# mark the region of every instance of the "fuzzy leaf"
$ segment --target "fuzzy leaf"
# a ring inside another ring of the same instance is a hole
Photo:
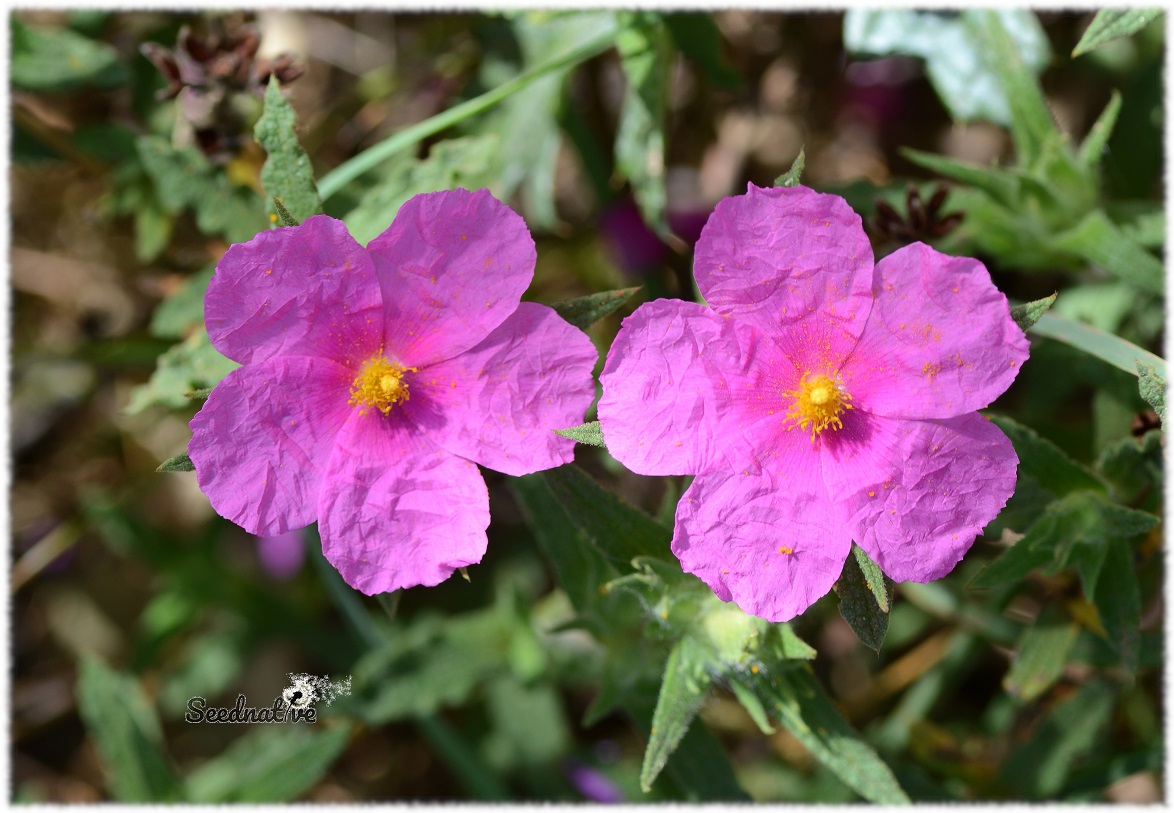
[[[1031,328],[1032,333],[1066,343],[1129,373],[1136,375],[1138,362],[1154,367],[1157,374],[1165,378],[1165,360],[1116,335],[1053,313],[1046,313]]]
[[[119,62],[117,50],[110,45],[89,38],[67,28],[52,28],[26,25],[14,16],[9,16],[11,38],[10,80],[16,88],[33,91],[65,92],[89,85],[105,89],[117,86],[125,82],[128,74],[125,67]]]
[[[126,409],[128,414],[134,415],[153,405],[159,405],[175,409],[185,408],[190,402],[186,394],[196,389],[213,386],[240,365],[218,353],[211,344],[204,329],[200,329],[159,356],[157,367],[147,383],[137,387],[131,392],[130,401]]]
[[[800,152],[793,162],[789,170],[785,173],[777,177],[774,182],[774,186],[793,187],[800,185],[801,175],[805,167],[805,150],[801,148]]]
[[[664,128],[668,102],[669,74],[673,56],[668,33],[658,14],[638,14],[639,24],[627,26],[620,32],[616,42],[627,84],[617,127],[615,150],[616,167],[628,180],[644,221],[661,236],[670,234],[666,218],[665,149]]]
[[[263,113],[255,125],[254,136],[269,155],[261,171],[261,183],[270,199],[270,211],[277,213],[272,198],[279,200],[292,218],[299,221],[322,212],[322,204],[314,180],[311,161],[297,140],[295,112],[275,79],[270,79],[266,90]]]
[[[911,803],[890,769],[839,713],[807,664],[775,669],[768,679],[764,672],[748,677],[739,677],[764,703],[770,714],[804,745],[814,758],[831,770],[846,784],[868,801],[891,805]]]
[[[847,557],[841,574],[834,587],[839,599],[839,611],[862,643],[879,653],[888,628],[891,603],[888,580],[863,549],[853,543],[851,556]]]
[[[1130,35],[1139,31],[1161,16],[1161,9],[1103,9],[1098,12],[1071,53],[1073,58],[1083,55],[1110,41]]]
[[[78,711],[95,746],[112,795],[119,801],[162,803],[179,800],[179,785],[164,755],[162,730],[157,716],[138,681],[130,675],[119,674],[97,660],[85,659],[80,664],[76,689]]]
[[[1018,207],[1019,184],[1015,177],[1006,171],[969,164],[942,156],[909,148],[902,148],[898,151],[913,163],[951,179],[983,191],[995,201],[1010,209],[1014,209]]]
[[[1009,106],[1012,137],[1020,165],[1027,166],[1033,165],[1043,146],[1057,130],[1050,113],[1036,74],[1023,58],[1008,28],[1008,20],[996,10],[976,10],[972,29],[979,38],[980,46],[987,54],[1000,81]]]
[[[1079,161],[1084,167],[1091,168],[1096,167],[1100,162],[1105,152],[1107,143],[1112,133],[1122,106],[1122,94],[1118,91],[1114,90],[1108,104],[1096,121],[1081,146],[1079,152]]]
[[[671,560],[669,545],[672,534],[671,530],[662,526],[641,510],[630,505],[598,483],[581,469],[573,464],[558,467],[541,474],[576,526],[582,529],[596,546],[617,564],[626,567],[636,556],[650,556]]]
[[[169,458],[162,463],[156,470],[158,472],[186,472],[195,471],[194,466],[187,452],[184,452]]]
[[[641,787],[646,793],[684,736],[699,710],[712,682],[712,677],[706,668],[708,653],[705,646],[691,636],[685,636],[674,648],[668,658],[652,722],[651,734],[645,753],[640,778]]]
[[[1141,601],[1137,573],[1134,565],[1131,546],[1122,537],[1104,540],[1107,548],[1097,588],[1092,598],[1096,606],[1109,643],[1120,656],[1125,667],[1132,673],[1138,668],[1140,641]]]
[[[1058,447],[1028,427],[1006,416],[991,414],[989,419],[1006,434],[1014,446],[1020,461],[1019,474],[1034,477],[1045,488],[1056,496],[1062,496],[1077,490],[1105,491],[1105,484],[1086,467],[1071,458]]]
[[[602,434],[599,421],[593,421],[574,427],[552,430],[557,434],[580,443],[606,448]]]
[[[1051,241],[1054,247],[1071,252],[1103,268],[1116,277],[1142,290],[1159,295],[1164,294],[1165,274],[1161,261],[1132,240],[1106,216],[1100,209],[1091,212],[1072,228],[1053,237]]]
[[[231,743],[222,753],[203,763],[187,777],[185,784],[191,801],[198,804],[249,803],[273,803],[297,799],[319,781],[346,747],[351,729],[350,724],[331,727],[318,724],[313,726],[291,725],[257,725]]]
[[[1069,653],[1077,638],[1080,628],[1076,623],[1038,623],[1027,628],[1020,640],[1010,669],[1003,679],[1004,689],[1022,702],[1028,702],[1040,696],[1058,680],[1062,673]]]
[[[1141,396],[1158,414],[1164,429],[1165,415],[1165,396],[1166,382],[1164,378],[1158,374],[1152,365],[1146,365],[1138,362],[1137,366],[1140,382],[1139,386]]]
[[[619,309],[634,295],[640,290],[640,286],[591,294],[550,305],[561,317],[576,327],[584,329]]]
[[[1051,307],[1057,299],[1057,293],[1053,294],[1047,297],[1011,307],[1010,313],[1013,320],[1025,332],[1041,318]]]

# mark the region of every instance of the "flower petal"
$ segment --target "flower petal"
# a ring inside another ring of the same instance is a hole
[[[773,339],[802,372],[831,373],[837,371],[863,330],[871,307],[872,251],[859,217],[841,197],[816,193],[804,187],[760,189],[750,184],[745,196],[727,197],[716,206],[696,246],[695,273],[700,291],[714,311],[751,321]]]
[[[580,424],[596,393],[592,371],[599,354],[586,334],[566,322],[548,307],[523,301],[516,311],[474,348],[454,358],[422,369],[409,377],[410,399],[402,404],[407,415],[431,439],[446,450],[490,468],[512,475],[525,474],[572,462],[575,442],[555,434],[553,430]]]
[[[326,359],[281,356],[234,370],[214,388],[207,401],[190,423],[193,435],[188,451],[196,471],[198,484],[218,513],[258,536],[273,536],[313,523],[323,471],[330,456],[335,438],[353,409],[348,403],[352,372]]]
[[[1011,443],[996,426],[976,413],[940,420],[909,420],[886,418],[855,411],[842,429],[823,446],[823,479],[855,539],[890,577],[897,581],[928,582],[946,575],[957,564],[986,524],[995,518],[1014,492],[1018,459]]]
[[[386,314],[384,337],[387,351],[407,366],[420,367],[453,357],[477,345],[515,310],[533,275],[536,257],[535,245],[522,218],[484,189],[473,193],[463,189],[417,195],[401,206],[391,226],[368,245],[382,287]]]
[[[770,400],[785,387],[775,380],[779,372],[790,375],[790,366],[773,343],[764,340],[753,326],[720,316],[703,306],[678,300],[658,300],[643,304],[625,320],[610,349],[600,380],[603,388],[598,410],[608,451],[632,471],[642,474],[696,474],[721,466],[741,469],[755,461],[762,421],[772,421],[771,412],[781,405]]]
[[[828,592],[840,574],[851,546],[850,533],[843,527],[826,494],[819,471],[819,454],[808,445],[786,444],[775,465],[766,466],[760,474],[713,472],[697,476],[678,504],[672,549],[686,571],[699,576],[724,601],[733,600],[742,610],[771,621],[785,621],[795,617]]]
[[[340,433],[325,473],[318,509],[319,527],[325,555],[349,585],[368,595],[419,585],[435,585],[448,578],[455,569],[479,562],[486,551],[489,519],[488,495],[485,483],[475,464],[444,451],[418,432],[403,416],[355,412]]]
[[[224,355],[245,365],[282,355],[316,356],[356,366],[379,349],[382,338],[382,298],[370,257],[349,234],[342,222],[323,215],[309,217],[297,227],[272,229],[259,234],[249,242],[231,246],[216,267],[205,298],[205,320],[211,343]]]
[[[950,257],[918,242],[892,253],[877,264],[873,286],[875,302],[863,335],[842,372],[846,388],[860,407],[874,414],[907,418],[948,418],[986,407],[1009,387],[1028,355],[1028,340],[1011,318],[1006,298],[993,284],[986,268],[975,259]]]

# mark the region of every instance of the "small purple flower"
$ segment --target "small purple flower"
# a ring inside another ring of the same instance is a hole
[[[487,192],[458,190],[416,196],[402,206],[388,230],[363,249],[337,219],[315,215],[296,227],[275,229],[229,249],[217,267],[204,303],[210,341],[221,353],[245,365],[226,376],[193,420],[189,451],[201,487],[218,513],[259,536],[274,536],[318,521],[325,555],[350,585],[367,594],[444,581],[455,569],[479,562],[487,548],[488,494],[477,464],[516,476],[570,462],[575,443],[550,431],[580,422],[595,393],[591,373],[597,354],[590,340],[545,306],[519,302],[533,275],[536,249],[523,220]]]
[[[576,760],[570,760],[565,769],[565,774],[577,791],[587,800],[598,803],[619,803],[624,801],[624,796],[621,790],[614,782],[601,772]]]
[[[747,194],[721,201],[696,246],[695,276],[709,307],[670,299],[646,303],[625,320],[604,367],[599,415],[609,452],[637,474],[697,474],[678,506],[672,548],[686,572],[697,574],[720,598],[768,620],[784,621],[797,615],[832,588],[854,540],[896,581],[932,581],[949,572],[1013,494],[1018,459],[1008,439],[977,412],[1007,389],[1028,354],[1028,343],[981,262],[946,256],[918,242],[899,250],[875,264],[859,218],[842,199],[800,187],[760,189],[750,185]]]

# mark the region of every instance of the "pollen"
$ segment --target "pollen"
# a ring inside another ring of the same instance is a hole
[[[812,376],[808,371],[803,376],[797,389],[784,393],[784,398],[793,399],[787,417],[792,424],[787,428],[810,428],[813,441],[820,432],[830,428],[838,430],[842,428],[841,414],[844,410],[852,409],[851,396],[846,392],[841,383],[824,374]]]
[[[416,368],[406,368],[388,360],[380,354],[365,362],[359,374],[353,381],[348,403],[355,406],[376,407],[386,416],[395,404],[409,399],[408,383],[404,379],[405,372],[417,372]]]

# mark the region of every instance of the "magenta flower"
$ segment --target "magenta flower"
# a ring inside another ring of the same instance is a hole
[[[1017,458],[1007,437],[976,412],[1008,388],[1028,354],[1028,343],[981,262],[945,256],[917,242],[876,263],[858,217],[842,199],[800,187],[760,189],[750,185],[747,195],[723,199],[708,222],[696,247],[695,276],[709,307],[673,300],[648,302],[626,319],[604,366],[599,414],[608,449],[637,474],[698,474],[678,505],[672,549],[686,571],[699,576],[722,599],[773,622],[791,619],[825,594],[838,577],[854,539],[893,580],[926,582],[947,574],[1013,493]]]
[[[336,219],[315,215],[296,227],[271,230],[230,248],[218,265],[204,303],[210,341],[222,353],[244,365],[221,381],[193,421],[189,452],[201,487],[218,513],[259,536],[273,536],[318,521],[324,553],[349,584],[367,594],[442,582],[457,568],[479,562],[487,547],[488,494],[476,464],[514,475],[555,467],[572,460],[574,443],[550,431],[580,422],[595,393],[591,373],[597,354],[589,338],[545,306],[519,301],[533,277],[535,246],[521,217],[487,193],[460,190],[419,195],[402,206],[390,228],[363,249]]]

